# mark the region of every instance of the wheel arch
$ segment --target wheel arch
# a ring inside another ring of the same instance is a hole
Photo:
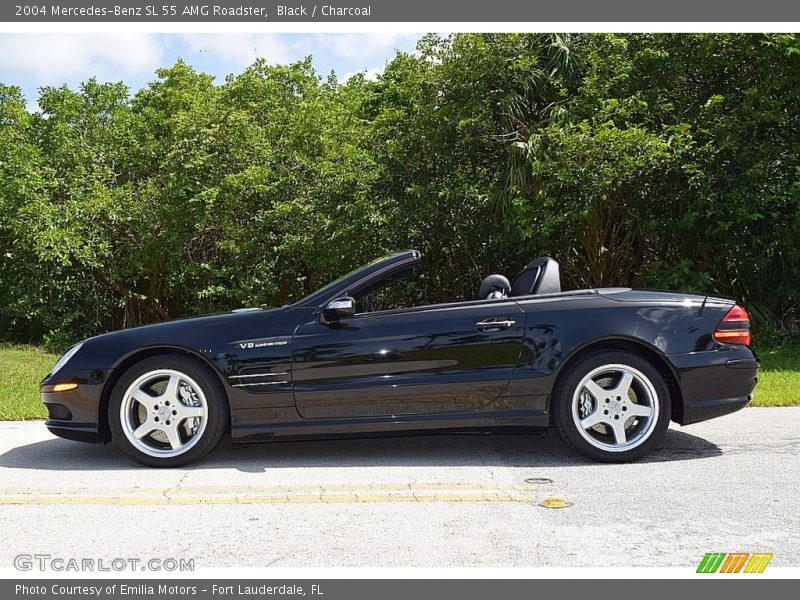
[[[553,389],[557,387],[570,365],[574,364],[590,354],[604,350],[629,352],[637,355],[646,360],[656,368],[664,379],[669,391],[671,404],[671,421],[681,422],[683,417],[683,398],[677,375],[665,355],[656,348],[639,339],[619,337],[592,341],[574,350],[560,365],[556,373]],[[550,410],[552,423],[552,410]]]
[[[217,368],[206,358],[195,352],[185,348],[175,346],[162,345],[137,349],[122,358],[112,369],[110,374],[104,383],[100,398],[100,403],[98,413],[98,431],[101,441],[108,442],[112,439],[108,418],[108,410],[111,394],[116,383],[129,368],[140,361],[153,356],[164,355],[174,355],[187,357],[201,364],[209,369],[219,381],[225,393],[225,399],[230,407],[230,399],[225,380]],[[228,431],[230,428],[230,409],[229,411],[229,421],[227,425]]]

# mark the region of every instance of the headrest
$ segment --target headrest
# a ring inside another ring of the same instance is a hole
[[[498,274],[494,274],[485,278],[481,284],[478,296],[478,299],[488,299],[490,296],[500,298],[509,296],[511,286],[508,279],[502,275]]]
[[[539,295],[540,294],[556,293],[561,292],[559,267],[558,263],[550,257],[540,257],[528,264],[514,279],[511,289],[511,296]]]

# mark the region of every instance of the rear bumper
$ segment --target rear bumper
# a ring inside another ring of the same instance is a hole
[[[752,394],[744,397],[719,399],[704,400],[696,401],[684,409],[684,417],[681,424],[685,425],[707,420],[732,413],[742,409],[749,405],[752,399]]]
[[[726,415],[744,408],[752,401],[760,363],[750,350],[743,347],[712,351],[670,356],[670,360],[676,368],[683,402],[682,410],[673,412],[673,419],[682,425],[694,423]]]

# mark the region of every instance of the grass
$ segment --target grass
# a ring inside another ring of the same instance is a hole
[[[762,362],[762,369],[759,375],[759,381],[755,393],[754,406],[800,406],[800,342],[795,341],[786,343],[771,349],[756,349]]]
[[[31,346],[0,344],[0,420],[45,419],[46,413],[39,395],[39,383],[50,370],[58,358],[56,354],[51,354],[35,346]]]
[[[58,356],[47,352],[35,346],[0,344],[0,420],[45,419],[46,413],[39,397],[38,384],[56,362]],[[769,350],[760,349],[758,352],[763,364],[754,401],[754,406],[800,406],[800,342],[789,342]]]

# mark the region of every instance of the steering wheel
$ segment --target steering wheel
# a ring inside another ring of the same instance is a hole
[[[374,303],[370,295],[366,295],[364,298],[364,303],[366,311],[367,312],[375,312],[376,310]]]

